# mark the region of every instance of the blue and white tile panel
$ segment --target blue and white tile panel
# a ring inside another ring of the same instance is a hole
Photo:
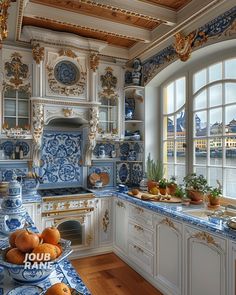
[[[99,162],[93,161],[93,165],[89,167],[88,168],[88,175],[89,175],[93,173],[101,174],[99,173],[104,172],[108,173],[109,177],[109,182],[107,186],[109,187],[113,187],[115,183],[114,174],[114,163],[112,162]]]

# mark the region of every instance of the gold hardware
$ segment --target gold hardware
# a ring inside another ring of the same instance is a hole
[[[98,68],[100,58],[99,57],[97,53],[91,53],[90,56],[90,67],[95,73]]]
[[[73,114],[73,109],[66,108],[62,108],[64,109],[62,110],[65,118],[66,116],[67,118],[72,116]]]
[[[175,39],[175,43],[174,46],[175,50],[181,61],[187,61],[189,58],[191,54],[194,40],[196,36],[196,30],[192,32],[189,35],[185,36],[180,32],[179,32],[174,35]]]
[[[90,245],[93,239],[93,238],[91,234],[88,234],[86,238],[86,241],[88,245]]]
[[[53,210],[57,210],[58,209],[58,205],[59,204],[55,203],[53,205]]]
[[[125,208],[125,206],[123,202],[119,201],[117,201],[117,205],[120,207]]]
[[[79,209],[63,210],[59,211],[54,210],[46,212],[44,212],[42,213],[42,217],[57,216],[70,213],[86,213],[94,211],[94,208],[92,207],[90,208],[85,208],[87,209],[83,208]]]
[[[7,37],[8,35],[7,25],[8,13],[8,8],[10,7],[11,1],[12,0],[2,0],[0,4],[0,43],[2,43],[1,41]]]
[[[140,214],[144,212],[144,210],[143,209],[139,207],[135,207],[135,208],[138,212]]]
[[[59,56],[65,56],[75,59],[73,58],[77,58],[77,55],[70,49],[60,49],[59,52]]]
[[[134,225],[135,228],[139,231],[144,231],[144,230],[141,226],[137,225]]]
[[[85,221],[85,216],[83,215],[84,216],[75,217],[71,217],[56,219],[54,221],[54,225],[56,226],[63,222],[75,220],[75,221],[79,221],[82,225]]]
[[[205,232],[199,232],[195,234],[190,237],[196,238],[200,240],[206,241],[209,244],[211,244],[219,248],[220,247],[216,242],[214,238],[212,236]]]
[[[108,227],[109,223],[109,212],[107,208],[105,211],[105,212],[102,223],[103,223],[103,231],[106,232],[107,232]]]
[[[179,231],[174,224],[173,221],[172,221],[168,218],[167,217],[163,219],[160,223],[161,224],[165,224],[172,228],[176,231]]]
[[[37,44],[33,46],[32,50],[32,54],[34,61],[35,59],[36,64],[40,64],[41,60],[42,62],[44,58],[45,51],[43,47],[42,46],[41,48],[39,44]]]
[[[135,245],[133,246],[134,248],[135,249],[140,252],[143,253],[144,252],[143,249],[142,249],[139,247]]]

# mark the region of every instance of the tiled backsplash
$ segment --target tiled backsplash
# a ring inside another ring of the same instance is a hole
[[[53,183],[51,184],[62,183],[76,183],[81,186],[82,182],[82,168],[81,164],[82,154],[82,132],[67,132],[49,131],[45,131],[43,135],[42,152],[41,160],[42,164],[40,171],[40,175],[42,178],[44,184]]]

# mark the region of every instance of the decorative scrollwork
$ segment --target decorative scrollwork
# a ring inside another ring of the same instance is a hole
[[[7,23],[8,15],[8,10],[10,6],[11,2],[11,0],[2,0],[0,4],[0,43],[1,45],[1,41],[7,37],[8,35]]]
[[[165,224],[172,228],[176,231],[178,231],[178,230],[174,224],[173,221],[166,217],[167,218],[165,218],[159,223],[161,224]]]
[[[73,109],[69,108],[71,109],[68,108],[64,108],[63,111],[64,116],[67,117],[71,117],[73,114]]]
[[[35,166],[39,167],[40,165],[40,154],[42,138],[43,131],[44,125],[44,108],[43,104],[37,103],[32,103],[33,113],[32,121],[33,131],[33,161]]]
[[[193,43],[196,35],[196,30],[192,32],[189,35],[185,36],[180,32],[179,32],[174,35],[175,38],[175,42],[174,46],[175,50],[181,61],[187,61],[191,55]]]
[[[109,221],[109,210],[107,209],[106,208],[105,213],[103,217],[102,223],[103,227],[103,231],[106,233],[108,229],[108,226],[110,222]]]
[[[40,64],[40,63],[44,58],[45,51],[43,47],[42,46],[41,48],[39,44],[37,44],[33,46],[32,51],[33,59],[35,60],[36,64]]]
[[[59,52],[59,56],[66,56],[72,58],[77,58],[77,55],[70,49],[60,49]]]
[[[110,67],[108,67],[105,69],[106,73],[100,77],[101,82],[102,86],[102,92],[98,93],[100,97],[104,97],[110,99],[117,99],[118,97],[118,95],[116,91],[115,93],[115,89],[117,85],[117,76],[116,78],[113,74],[113,69]]]
[[[217,247],[219,247],[219,246],[216,242],[214,238],[212,236],[205,232],[198,232],[191,237],[196,238],[198,238],[196,239],[202,240]]]
[[[90,67],[95,73],[98,68],[100,58],[99,57],[97,53],[94,53],[90,54]]]
[[[90,234],[88,234],[86,238],[86,241],[87,245],[90,245],[93,239],[92,235]]]

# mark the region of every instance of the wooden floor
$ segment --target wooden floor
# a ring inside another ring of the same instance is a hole
[[[82,279],[93,295],[162,295],[162,294],[131,268],[118,257],[113,253],[101,255],[73,260],[72,259],[72,264],[76,269]]]

